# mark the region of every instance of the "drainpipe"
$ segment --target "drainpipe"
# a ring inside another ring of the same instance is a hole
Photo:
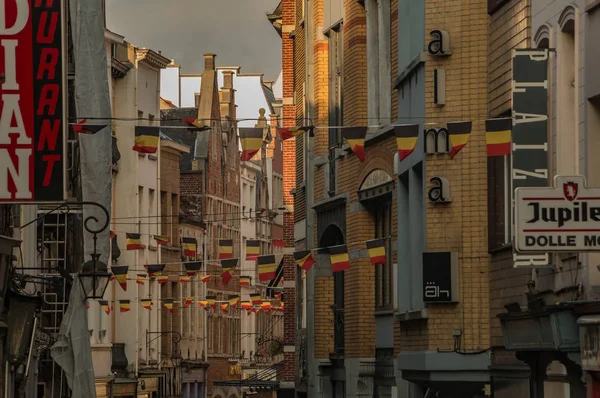
[[[306,312],[307,324],[306,353],[308,386],[307,393],[307,397],[317,397],[316,376],[313,372],[315,359],[314,352],[314,340],[315,336],[314,323],[314,294],[315,272],[307,272],[305,281],[306,285]],[[306,91],[305,96],[308,103],[306,108],[309,117],[314,116],[314,82],[312,78],[314,75],[314,62],[312,22],[313,13],[312,10],[312,2],[305,0],[305,41],[307,61],[305,80]],[[314,144],[314,139],[306,137],[307,143],[306,166],[306,174],[307,178],[306,189],[306,231],[307,249],[314,249],[314,213],[312,210],[314,191],[314,168],[313,164]],[[312,125],[314,121],[309,121]]]

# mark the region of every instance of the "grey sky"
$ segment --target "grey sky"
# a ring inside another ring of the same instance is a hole
[[[276,79],[281,69],[281,42],[279,36],[266,17],[266,13],[274,10],[280,0],[106,0],[107,12],[107,26],[111,31],[124,36],[127,41],[139,47],[144,47],[159,51],[165,56],[176,60],[184,73],[200,73],[203,68],[202,52],[213,52],[217,54],[217,66],[241,66],[242,73],[264,73],[266,81]]]

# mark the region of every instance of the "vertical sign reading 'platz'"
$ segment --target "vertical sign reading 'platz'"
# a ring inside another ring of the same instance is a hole
[[[514,204],[514,189],[521,187],[548,187],[548,175],[548,53],[548,49],[515,49],[513,53],[512,115],[513,119],[512,138],[512,188]],[[548,253],[538,253],[532,254],[515,252],[513,245],[513,259],[514,267],[536,267],[550,265],[551,258]],[[514,210],[512,220],[514,226]]]
[[[0,202],[8,203],[23,202],[57,202],[65,199],[65,163],[66,111],[64,89],[65,81],[63,5],[61,0],[12,0],[0,2],[0,50],[3,54],[0,58],[0,82]]]

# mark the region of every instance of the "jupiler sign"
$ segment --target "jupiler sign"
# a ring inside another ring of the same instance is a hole
[[[554,187],[519,188],[515,189],[515,249],[519,252],[587,252],[600,251],[600,188],[587,188],[584,176],[556,176],[554,180]]]

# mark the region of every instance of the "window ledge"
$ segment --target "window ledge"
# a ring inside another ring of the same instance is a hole
[[[400,72],[394,82],[394,88],[399,90],[400,85],[422,64],[426,62],[426,52],[421,52],[414,58],[402,72]]]
[[[396,314],[396,319],[400,322],[404,322],[411,321],[428,319],[428,312],[426,308],[421,309],[417,310],[412,310]]]
[[[488,253],[493,255],[494,254],[500,253],[505,251],[512,250],[512,242],[511,242],[495,248],[488,250]]]
[[[382,309],[376,308],[374,312],[374,316],[389,316],[394,314],[394,310],[393,309],[389,309],[381,308]]]

